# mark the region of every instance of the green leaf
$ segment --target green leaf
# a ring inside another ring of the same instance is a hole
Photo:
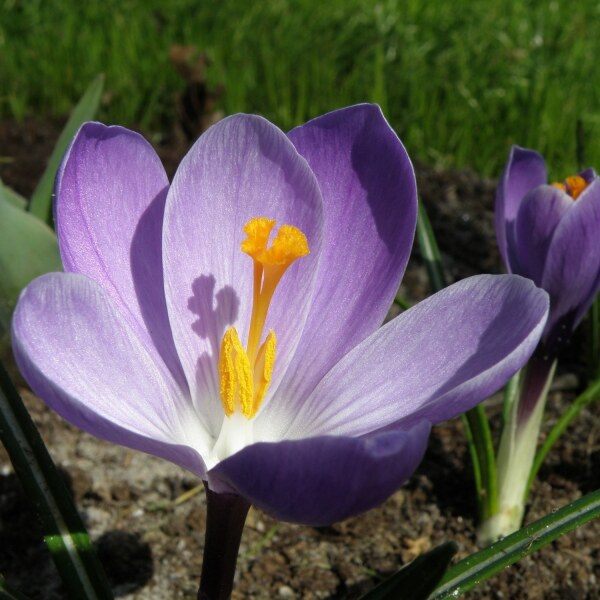
[[[441,258],[438,245],[427,213],[423,203],[420,199],[418,205],[417,238],[421,254],[425,264],[431,288],[433,292],[437,292],[446,287],[447,283],[441,265]]]
[[[4,186],[0,180],[0,195],[4,196],[6,200],[16,207],[26,211],[27,205],[27,200],[11,188],[5,185]]]
[[[399,571],[384,581],[364,596],[361,600],[396,600],[400,598],[404,600],[426,600],[444,575],[452,558],[458,549],[454,542],[447,542],[418,557]]]
[[[62,270],[57,240],[53,231],[44,223],[29,213],[19,208],[8,200],[5,192],[6,188],[0,184],[0,347],[7,344],[10,319],[20,292],[32,279],[46,272]]]
[[[465,558],[448,570],[440,585],[431,596],[429,600],[440,600],[448,598],[455,598],[519,560],[590,520],[600,517],[600,490],[597,490],[558,510],[542,518],[484,549]]]
[[[60,575],[69,598],[92,600],[111,600],[113,596],[87,532],[70,495],[18,393],[5,370],[0,363],[0,437],[7,450],[17,475],[40,517],[45,541]]]
[[[59,138],[40,181],[32,195],[29,209],[31,213],[46,223],[51,224],[51,200],[55,177],[65,152],[78,129],[86,121],[92,120],[98,109],[104,84],[104,75],[100,74],[92,82],[73,111]]]

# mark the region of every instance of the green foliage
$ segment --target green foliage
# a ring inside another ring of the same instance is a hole
[[[0,181],[0,230],[1,234],[0,253],[0,349],[8,343],[10,319],[20,291],[34,278],[44,273],[62,269],[56,236],[47,224],[9,201],[10,194]]]
[[[72,497],[45,446],[13,383],[0,363],[0,439],[7,451],[21,484],[39,516],[45,542],[63,583],[68,598],[79,598],[89,600],[112,600],[113,595],[88,533],[78,513]],[[0,576],[0,598],[23,600],[20,596],[8,589]]]
[[[66,115],[72,99],[81,95],[87,82],[99,71],[106,72],[108,94],[103,120],[161,130],[172,113],[173,95],[185,85],[169,64],[168,51],[173,43],[194,44],[213,60],[208,72],[209,80],[225,84],[224,112],[259,112],[286,129],[329,110],[355,102],[374,101],[381,103],[412,156],[446,165],[470,164],[482,172],[498,175],[511,143],[534,147],[548,159],[557,180],[576,170],[575,133],[578,118],[588,144],[584,153],[590,164],[600,164],[600,146],[589,143],[600,135],[600,88],[595,61],[600,51],[600,4],[581,1],[577,6],[564,2],[462,0],[458,2],[409,0],[272,0],[252,4],[239,0],[177,0],[167,3],[157,0],[115,0],[80,2],[73,0],[0,0],[0,115],[18,117],[40,111]]]

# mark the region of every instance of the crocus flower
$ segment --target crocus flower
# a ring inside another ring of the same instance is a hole
[[[543,339],[551,354],[556,352],[585,315],[600,288],[600,182],[592,168],[559,182],[548,185],[545,160],[537,152],[513,145],[498,188],[496,198],[496,232],[500,251],[508,271],[530,278],[550,294],[550,313]]]
[[[123,128],[87,123],[80,129],[65,157],[56,181],[55,220],[65,272],[41,276],[22,293],[13,321],[14,350],[19,367],[34,391],[67,420],[99,437],[171,460],[202,478],[213,493],[240,496],[275,517],[298,523],[326,524],[374,507],[401,486],[423,457],[431,424],[460,414],[497,389],[524,364],[539,340],[547,315],[547,295],[524,278],[510,275],[473,277],[446,289],[379,328],[399,286],[411,250],[416,220],[416,193],[413,169],[404,148],[376,106],[360,105],[330,113],[286,134],[259,116],[235,115],[208,129],[184,158],[170,186],[156,153],[142,137]]]

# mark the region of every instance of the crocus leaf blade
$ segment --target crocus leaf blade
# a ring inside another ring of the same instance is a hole
[[[455,598],[460,594],[465,592],[519,560],[576,528],[600,516],[600,489],[591,493],[548,515],[474,554],[468,556],[448,570],[439,586],[430,597],[430,600],[440,600],[448,598]]]
[[[426,210],[422,201],[419,201],[418,206],[417,235],[420,250],[426,267],[431,288],[433,292],[441,291],[447,285],[445,276],[442,269],[440,251]]]
[[[0,437],[7,450],[20,481],[40,516],[45,540],[69,597],[101,600],[113,598],[112,593],[96,555],[88,534],[69,493],[19,395],[4,368],[0,364]]]
[[[92,82],[74,109],[60,136],[49,160],[46,168],[31,198],[29,209],[32,214],[45,222],[50,223],[51,217],[51,199],[55,176],[63,156],[77,130],[84,122],[92,119],[96,113],[98,109],[104,84],[104,74],[99,74]]]
[[[22,210],[9,201],[3,187],[0,186],[0,343],[6,344],[11,315],[21,289],[35,277],[45,272],[62,270],[56,237],[47,225],[32,215]]]
[[[4,185],[0,180],[0,194],[4,196],[5,200],[16,207],[25,210],[27,207],[27,200],[17,192],[8,186]]]
[[[400,597],[404,600],[426,600],[444,575],[452,558],[458,549],[454,542],[447,542],[418,557],[399,571],[385,580],[364,596],[361,600],[392,600]]]

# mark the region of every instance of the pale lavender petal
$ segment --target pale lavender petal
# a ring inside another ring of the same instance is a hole
[[[373,508],[381,503],[408,479],[421,461],[428,441],[430,426],[428,422],[422,421],[409,430],[388,431],[360,438],[326,436],[278,443],[260,443],[249,446],[219,464],[208,473],[210,487],[218,492],[234,492],[246,498],[254,505],[279,520],[312,525],[327,525]]]
[[[290,413],[297,412],[293,424],[283,435],[294,438],[325,434],[344,435],[364,435],[400,422],[403,427],[423,419],[436,423],[455,416],[469,409],[502,386],[528,359],[537,345],[547,318],[548,296],[528,279],[509,275],[483,275],[466,279],[443,290],[400,315],[376,332],[343,358],[325,377],[305,402],[290,402]]]
[[[35,393],[53,409],[78,427],[106,440],[160,456],[187,468],[202,477],[205,470],[199,451],[209,444],[209,438],[192,408],[187,392],[181,391],[162,362],[156,362],[105,292],[97,283],[82,275],[69,273],[43,275],[30,284],[22,294],[14,314],[12,336],[14,354],[21,372]]]
[[[556,187],[547,185],[534,187],[523,199],[516,217],[516,236],[515,248],[519,257],[520,269],[519,274],[532,279],[539,287],[541,284],[549,247],[556,228],[568,209],[573,206],[573,200],[568,194]]]
[[[148,142],[138,134],[118,126],[107,127],[99,123],[86,123],[81,127],[64,158],[56,180],[55,218],[62,259],[66,270],[85,274],[99,283],[111,297],[118,309],[148,347],[153,347],[181,383],[185,381],[174,347],[165,305],[162,266],[162,223],[168,180],[160,160]]]
[[[327,371],[347,352],[381,325],[397,291],[411,250],[416,222],[416,186],[412,164],[401,142],[386,121],[378,106],[363,104],[329,113],[291,131],[288,135],[300,153],[305,157],[316,176],[323,196],[325,244],[323,250],[315,296],[299,348],[281,386],[287,395],[306,396]]]
[[[277,289],[268,315],[266,327],[274,329],[277,337],[277,353],[272,389],[276,388],[298,343],[313,291],[322,242],[322,201],[317,182],[306,162],[296,151],[283,132],[258,116],[238,115],[223,120],[209,129],[192,148],[179,167],[167,198],[163,244],[167,301],[175,342],[198,409],[207,412],[216,432],[223,418],[216,378],[219,347],[226,327],[233,325],[237,328],[242,344],[246,343],[252,305],[253,261],[239,249],[244,236],[243,227],[252,218],[264,216],[277,220],[278,225],[289,224],[298,227],[306,234],[311,253],[295,262],[287,271]]]
[[[500,252],[508,272],[519,273],[519,265],[515,250],[515,223],[520,204],[525,195],[532,189],[547,182],[547,177],[545,161],[537,152],[517,146],[513,146],[503,173],[500,179],[496,194],[495,217],[496,234]]]
[[[547,331],[563,328],[561,332],[554,331],[553,336],[568,337],[584,315],[599,290],[600,280],[600,179],[595,179],[581,194],[561,221],[556,230],[549,251],[542,282],[543,287],[549,292],[551,300],[551,311]]]

